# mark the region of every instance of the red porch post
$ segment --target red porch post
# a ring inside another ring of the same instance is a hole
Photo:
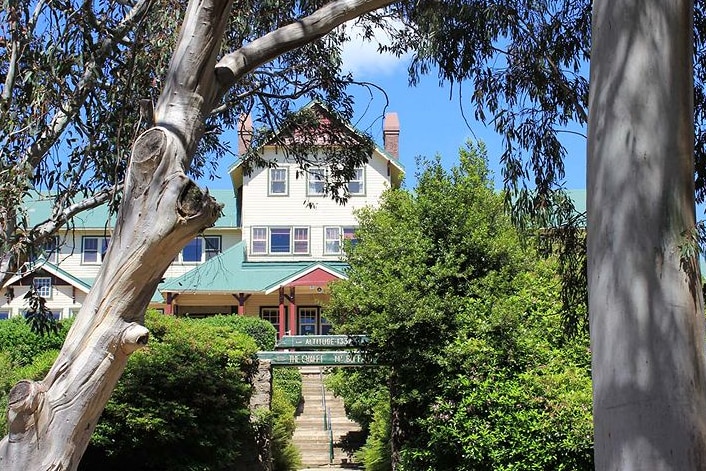
[[[167,295],[166,304],[164,313],[167,315],[170,315],[174,314],[174,308],[173,303],[176,299],[178,297],[178,293],[174,293],[168,292]]]
[[[284,288],[280,286],[279,291],[279,338],[281,339],[285,334],[285,326],[286,320],[285,316],[284,295]]]
[[[288,328],[289,326],[290,335],[297,335],[297,310],[295,298],[295,287],[290,287],[290,293],[288,297],[289,303],[290,303],[289,308],[290,309],[289,316],[289,321]]]
[[[243,314],[244,316],[244,305],[246,301],[251,295],[252,294],[246,294],[241,292],[236,296],[234,293],[233,296],[237,299],[238,303],[238,307],[237,314],[242,316]]]

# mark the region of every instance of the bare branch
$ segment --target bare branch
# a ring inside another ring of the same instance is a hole
[[[335,0],[319,9],[311,15],[296,22],[280,28],[261,37],[222,58],[216,66],[216,76],[221,88],[220,97],[244,75],[283,54],[323,36],[338,26],[347,21],[366,13],[392,4],[395,0]]]
[[[100,191],[92,196],[58,211],[55,211],[50,218],[36,225],[31,231],[33,240],[41,240],[55,233],[67,222],[74,216],[79,213],[86,210],[95,208],[112,199],[116,193],[122,190],[123,184],[111,188]]]

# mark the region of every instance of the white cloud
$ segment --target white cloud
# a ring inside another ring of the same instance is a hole
[[[342,54],[344,72],[351,72],[356,79],[368,79],[377,76],[390,76],[409,62],[410,54],[397,57],[391,54],[378,52],[378,44],[390,45],[390,38],[385,31],[377,30],[372,40],[363,40],[362,28],[347,24],[351,40],[344,46]]]

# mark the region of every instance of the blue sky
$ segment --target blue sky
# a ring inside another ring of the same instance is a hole
[[[344,50],[344,67],[352,72],[357,80],[372,82],[384,89],[389,100],[387,112],[397,112],[400,122],[400,159],[406,170],[406,187],[415,186],[416,156],[432,157],[439,153],[445,166],[450,167],[456,163],[459,148],[469,139],[477,138],[485,142],[491,167],[495,175],[496,187],[502,187],[499,157],[502,151],[502,138],[493,129],[473,120],[473,110],[467,97],[459,100],[458,87],[454,87],[453,94],[449,86],[441,87],[436,76],[427,76],[415,87],[409,87],[407,73],[408,57],[397,58],[389,55],[379,55],[376,45],[357,40]],[[382,92],[374,89],[371,96],[367,90],[357,87],[356,100],[357,112],[353,123],[357,128],[370,134],[382,146],[382,115],[385,111],[386,99]],[[571,134],[564,134],[563,138],[567,151],[565,188],[570,189],[585,189],[585,138]],[[220,166],[221,179],[203,183],[210,188],[230,188],[230,181],[226,174],[227,168],[234,162],[234,158],[227,158]],[[470,96],[470,87],[461,87],[463,92]],[[461,105],[465,108],[462,114]],[[468,122],[464,121],[464,113]]]

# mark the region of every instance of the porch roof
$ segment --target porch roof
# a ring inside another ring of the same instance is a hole
[[[345,279],[346,264],[342,262],[317,261],[275,262],[246,262],[245,257],[245,242],[240,242],[219,255],[178,277],[165,281],[158,289],[163,293],[270,293],[282,286],[296,286],[300,280],[308,280],[306,284],[319,285],[334,279]]]

